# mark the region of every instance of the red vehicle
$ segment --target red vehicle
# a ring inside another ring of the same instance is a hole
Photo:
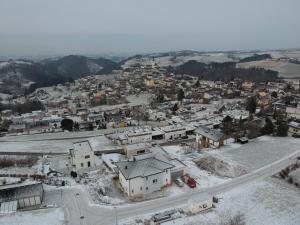
[[[187,185],[191,188],[195,188],[196,186],[196,182],[193,178],[189,177],[187,181]]]
[[[193,178],[188,175],[184,175],[183,177],[183,181],[191,188],[195,188],[196,186],[196,182]]]

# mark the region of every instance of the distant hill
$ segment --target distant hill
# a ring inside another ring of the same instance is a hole
[[[191,60],[179,66],[175,67],[169,67],[169,72],[174,72],[178,74],[187,74],[200,77],[200,78],[204,79],[217,81],[218,80],[225,81],[229,81],[235,78],[237,78],[245,80],[249,80],[257,82],[261,82],[270,81],[278,79],[278,71],[267,70],[262,68],[237,68],[235,62],[215,63],[211,63],[207,64]]]
[[[239,61],[241,63],[248,62],[257,61],[269,59],[273,59],[272,58],[270,54],[255,54],[252,56],[244,58]]]
[[[39,87],[51,86],[69,81],[92,74],[102,74],[111,73],[112,70],[120,68],[119,63],[103,58],[89,58],[84,56],[74,55],[70,55],[61,58],[53,59],[46,59],[40,62],[17,60],[0,62],[0,92],[12,94],[21,94],[26,90],[30,89],[33,90]]]

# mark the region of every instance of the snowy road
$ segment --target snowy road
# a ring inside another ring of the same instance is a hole
[[[129,204],[125,206],[112,207],[112,206],[105,207],[100,205],[92,204],[90,199],[86,197],[87,193],[78,188],[66,189],[61,193],[61,191],[55,191],[51,197],[52,199],[61,198],[62,206],[65,209],[67,224],[77,225],[115,224],[118,219],[124,219],[150,213],[152,213],[170,208],[179,207],[187,203],[188,199],[205,192],[215,195],[231,190],[235,188],[273,175],[295,162],[300,155],[300,150],[266,166],[256,170],[250,173],[215,186],[198,190],[185,194],[180,195],[173,197],[166,197],[134,204]]]

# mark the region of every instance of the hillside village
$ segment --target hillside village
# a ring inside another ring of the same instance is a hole
[[[299,154],[300,132],[300,88],[298,80],[275,79],[274,81],[259,82],[234,78],[229,81],[214,80],[206,80],[199,76],[170,72],[167,67],[160,66],[153,57],[145,63],[124,64],[122,68],[105,75],[92,75],[54,86],[39,88],[28,95],[12,99],[2,98],[2,103],[19,106],[1,110],[0,122],[1,126],[0,141],[0,212],[5,213],[42,208],[57,208],[64,209],[63,192],[79,189],[75,196],[84,195],[85,200],[104,208],[128,206],[132,204],[167,198],[174,198],[194,193],[245,177],[258,169],[292,154],[290,163],[273,174],[281,181],[296,189],[300,184]],[[215,194],[206,193],[196,201],[189,200],[182,208],[136,218],[135,222],[124,220],[122,224],[148,224],[144,221],[157,223],[191,216],[205,210],[222,207],[222,198]],[[84,221],[84,214],[77,218]]]

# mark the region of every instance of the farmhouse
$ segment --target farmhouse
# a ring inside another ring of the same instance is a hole
[[[0,186],[0,202],[1,206],[0,211],[1,213],[12,212],[16,211],[18,209],[23,209],[25,208],[37,206],[41,204],[43,199],[43,188],[42,183],[38,182],[29,182],[27,183],[22,183],[12,184]]]
[[[161,190],[163,187],[171,184],[171,177],[170,170],[174,167],[173,165],[155,158],[153,157],[144,159],[131,161],[122,161],[115,164],[118,168],[119,181],[125,193],[131,198],[144,196],[146,194]]]
[[[82,142],[77,142],[73,143],[74,147],[73,149],[70,149],[71,160],[71,164],[74,169],[84,169],[95,166],[95,160],[96,158],[89,142],[90,141],[80,141]]]
[[[224,134],[214,129],[209,128],[204,126],[200,126],[199,128],[195,130],[196,136],[196,143],[198,143],[200,149],[201,148],[215,147],[217,148],[223,145],[224,145]]]

